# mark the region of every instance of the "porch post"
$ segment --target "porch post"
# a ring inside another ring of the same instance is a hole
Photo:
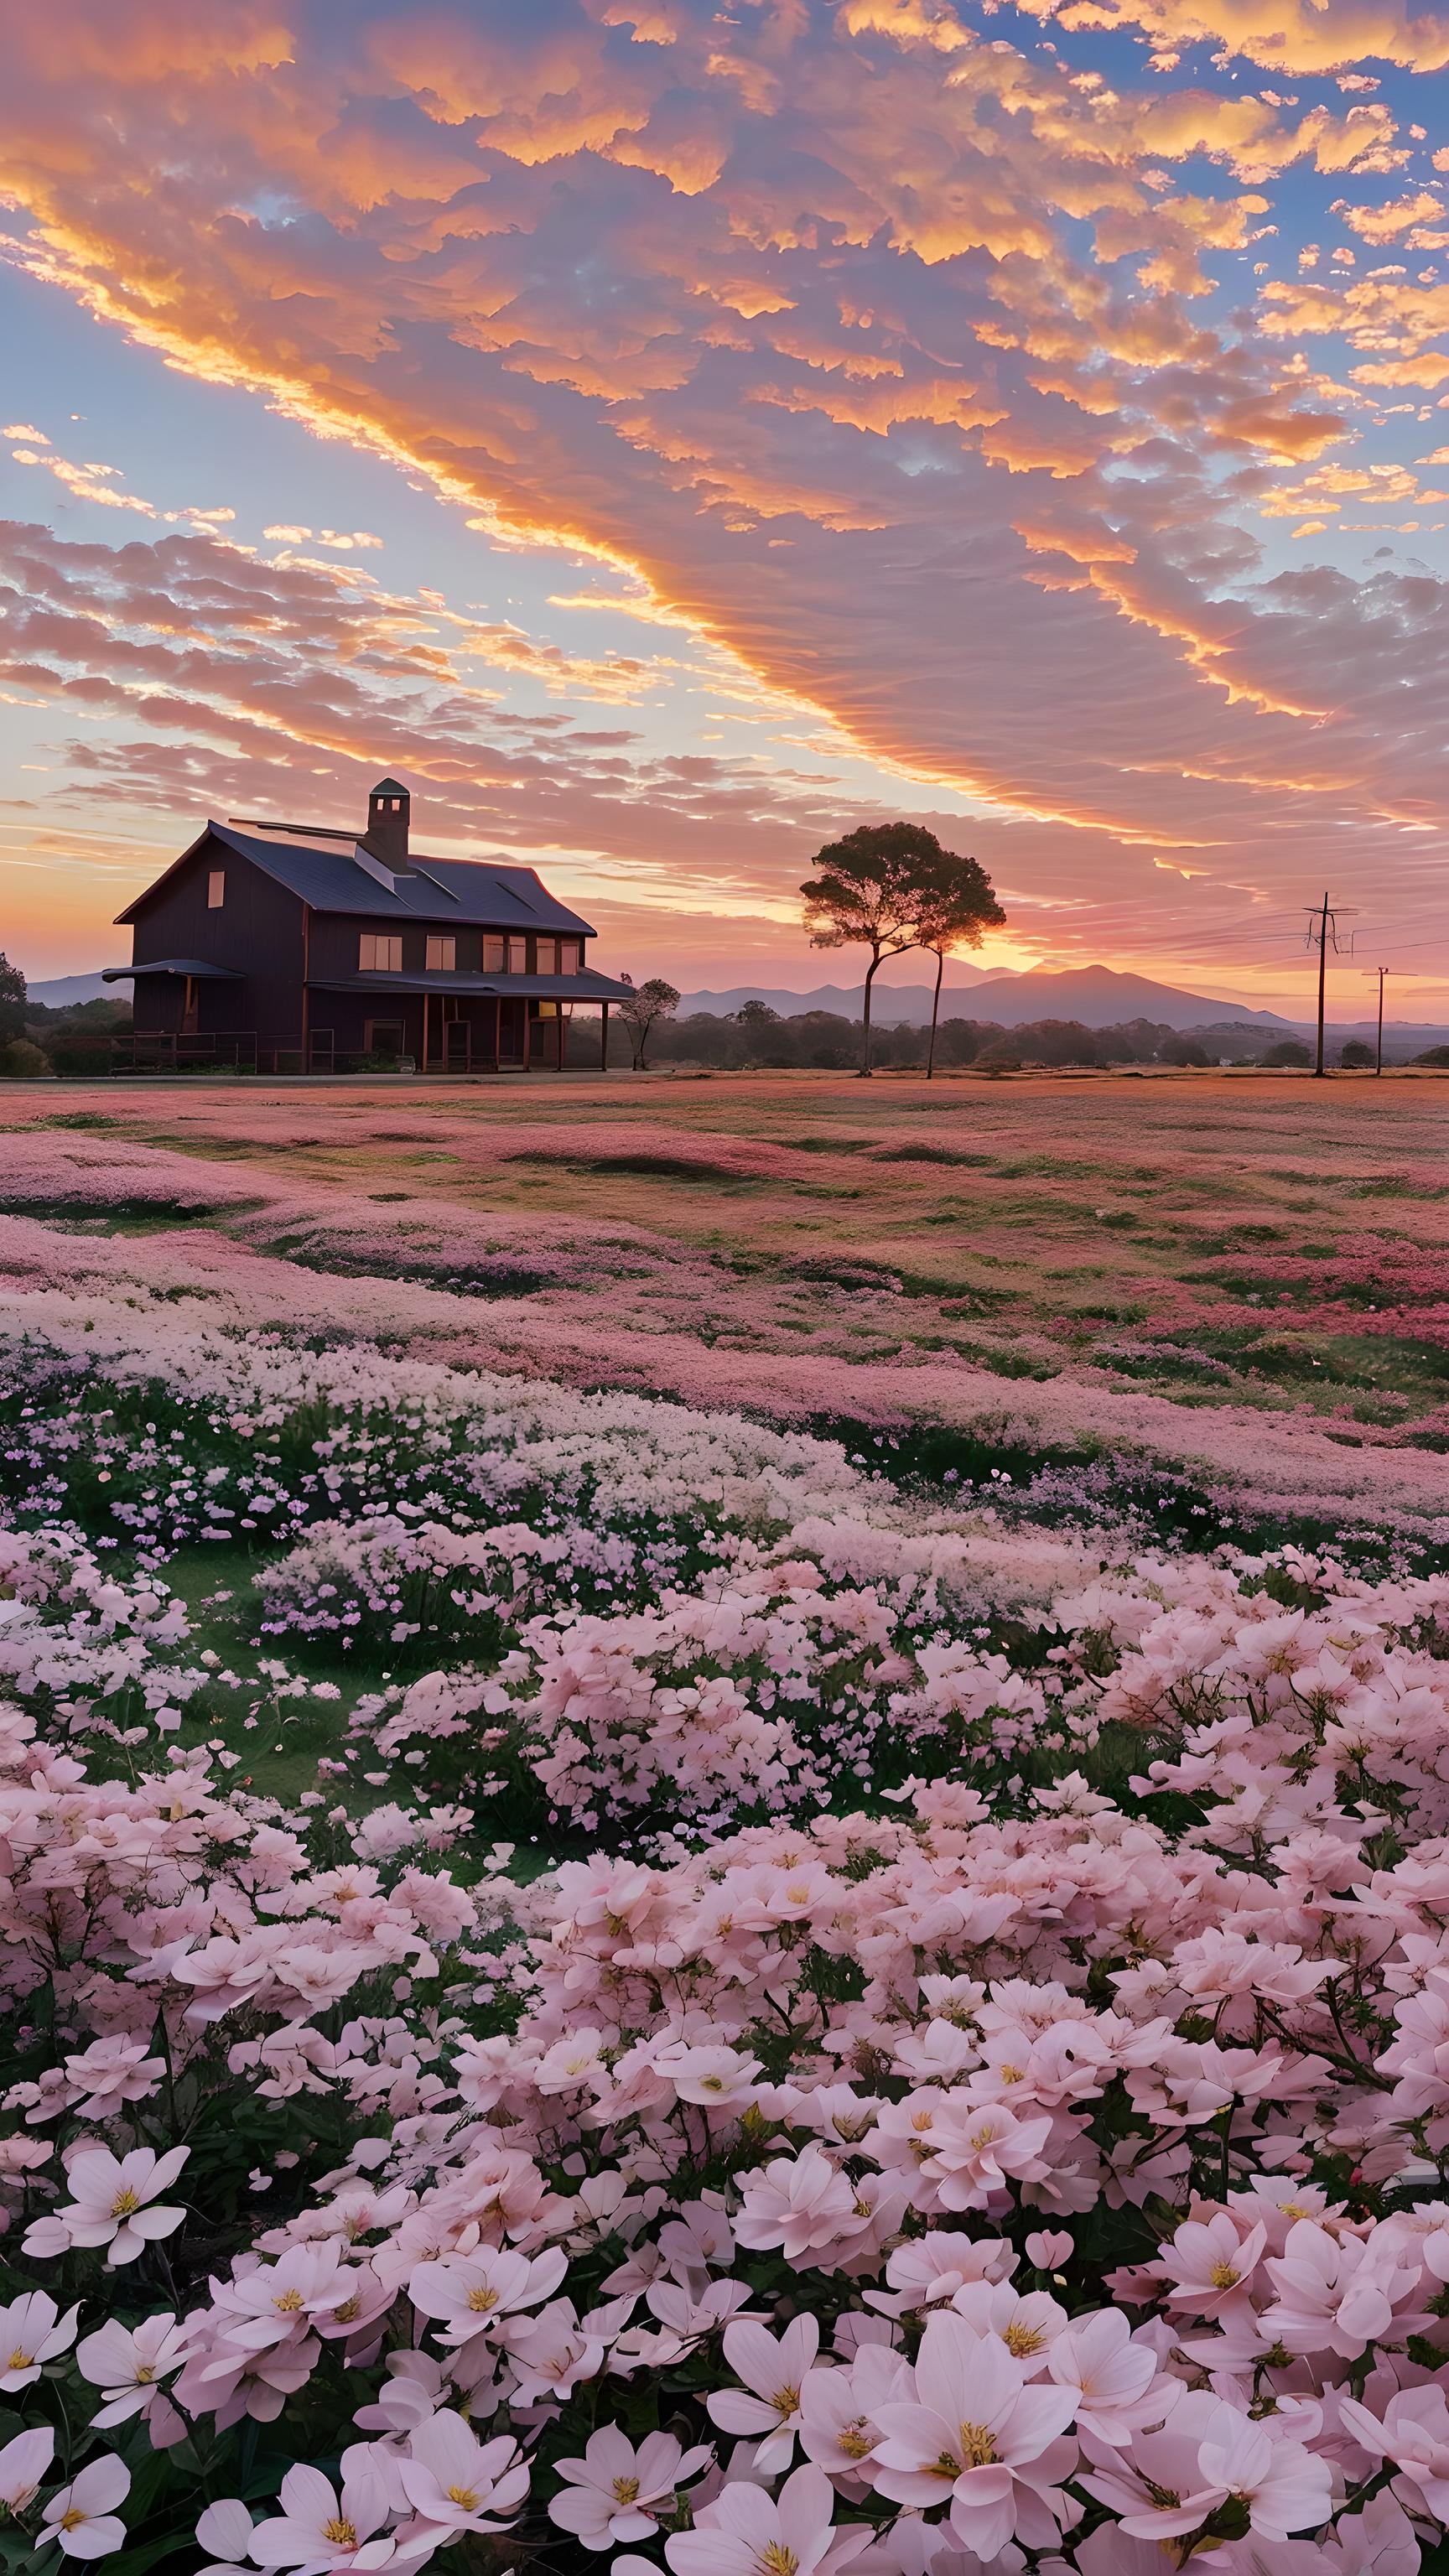
[[[606,1000],[601,1005],[601,1070],[607,1070],[608,1021],[609,1006]]]

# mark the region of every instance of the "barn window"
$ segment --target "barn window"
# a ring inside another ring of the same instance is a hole
[[[398,973],[402,971],[402,940],[400,935],[367,934],[360,934],[359,951],[359,970],[365,971]]]
[[[576,939],[562,939],[559,943],[560,958],[559,971],[564,974],[575,974],[581,970],[581,951],[582,943]]]
[[[527,942],[525,938],[509,936],[507,943],[507,972],[512,973],[527,973]]]
[[[537,942],[536,954],[537,960],[537,973],[542,974],[553,974],[558,972],[558,942],[552,938],[540,937]]]
[[[225,895],[225,870],[211,870],[208,875],[208,887],[207,900],[209,909],[219,909],[223,907]]]
[[[505,961],[505,941],[501,935],[484,933],[482,941],[482,968],[485,973],[503,972]]]
[[[456,938],[451,935],[430,935],[426,939],[426,966],[428,970],[452,972],[456,970]]]

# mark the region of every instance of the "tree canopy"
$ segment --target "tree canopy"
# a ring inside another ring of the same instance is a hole
[[[860,944],[871,952],[864,985],[864,1073],[871,1071],[871,1001],[874,978],[882,961],[913,948],[931,948],[938,956],[937,999],[946,950],[961,945],[977,945],[986,929],[1006,919],[987,877],[975,859],[949,851],[926,826],[903,820],[857,827],[816,854],[815,873],[800,886],[804,921],[812,946],[825,949]]]

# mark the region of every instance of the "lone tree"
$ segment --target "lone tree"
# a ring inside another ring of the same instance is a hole
[[[862,944],[871,952],[864,983],[862,1077],[871,1074],[872,994],[875,975],[884,959],[942,940],[938,961],[938,994],[945,947],[966,937],[965,920],[979,920],[982,928],[1002,918],[988,883],[975,862],[946,851],[929,828],[905,821],[858,827],[816,854],[815,874],[801,886],[804,920],[813,947],[831,948]]]
[[[651,978],[632,990],[628,998],[618,1006],[618,1015],[628,1031],[633,1057],[632,1070],[647,1071],[646,1049],[649,1036],[657,1022],[672,1015],[680,1000],[679,991],[662,978]]]
[[[918,945],[936,956],[936,971],[925,1078],[933,1078],[940,1001],[946,953],[962,947],[979,947],[986,928],[1002,926],[1006,918],[987,876],[975,859],[948,851],[936,844],[937,856],[919,899],[916,928]]]

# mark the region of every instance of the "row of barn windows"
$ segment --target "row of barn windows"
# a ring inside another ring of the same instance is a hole
[[[485,973],[524,973],[529,971],[526,938],[484,933],[481,943],[481,971]],[[400,973],[403,968],[402,935],[362,933],[359,939],[359,971]],[[536,965],[532,971],[541,974],[571,974],[580,972],[582,941],[539,936],[535,941]],[[457,941],[455,935],[428,935],[426,941],[425,970],[451,972],[457,970]]]

